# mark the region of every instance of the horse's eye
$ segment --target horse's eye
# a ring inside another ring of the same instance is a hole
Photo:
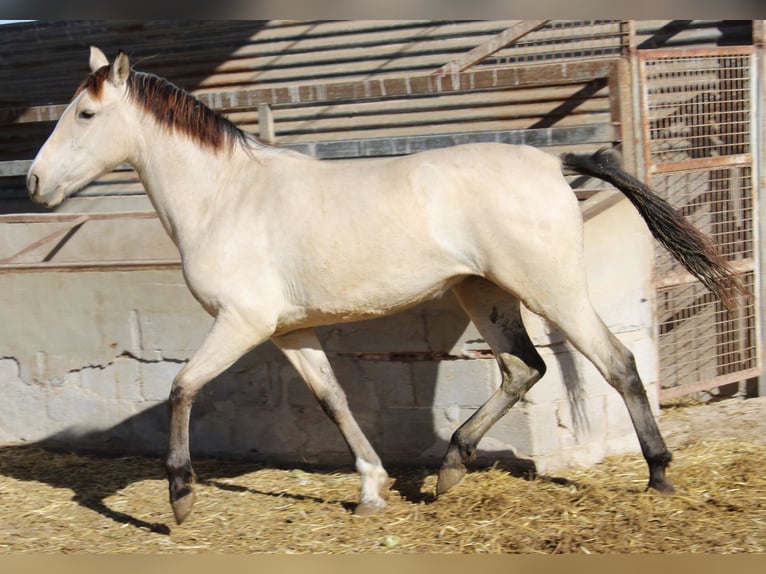
[[[93,112],[85,110],[84,110],[79,113],[79,117],[83,119],[91,119],[96,114]]]

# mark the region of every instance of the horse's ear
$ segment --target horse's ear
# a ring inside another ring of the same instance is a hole
[[[91,71],[95,73],[98,69],[109,65],[108,59],[104,53],[98,47],[92,46],[90,48],[90,59],[89,63]]]
[[[110,76],[110,81],[115,85],[120,85],[124,84],[128,77],[130,72],[130,64],[129,59],[126,53],[120,50],[113,64]]]

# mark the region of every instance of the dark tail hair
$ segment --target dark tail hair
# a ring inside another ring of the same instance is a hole
[[[647,185],[620,168],[620,154],[608,147],[593,154],[562,154],[561,159],[563,167],[583,175],[593,176],[614,185],[630,200],[645,221],[653,236],[693,275],[718,297],[727,309],[733,310],[737,307],[736,294],[748,294],[740,279],[718,251],[713,242],[685,219],[665,200],[659,196]]]

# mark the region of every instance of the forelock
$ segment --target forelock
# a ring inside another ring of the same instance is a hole
[[[88,91],[94,99],[99,100],[103,92],[103,86],[110,72],[111,68],[110,66],[104,66],[92,73],[84,79],[78,87],[75,93],[75,97],[84,91]]]

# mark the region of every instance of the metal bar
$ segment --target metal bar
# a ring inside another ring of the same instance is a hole
[[[615,132],[615,126],[602,123],[581,124],[583,125],[529,129],[505,130],[383,137],[377,138],[326,140],[301,143],[284,143],[283,146],[322,159],[356,158],[360,157],[402,155],[413,153],[436,147],[443,147],[476,141],[493,141],[507,143],[532,145],[536,147],[544,147],[589,144],[609,144],[617,139]],[[32,161],[24,162],[18,162],[0,162],[0,178],[4,175],[24,175]],[[2,172],[5,163],[14,163],[20,166],[17,173],[11,173],[12,167]],[[137,179],[134,183],[125,184],[125,189],[133,190],[140,187],[140,183]],[[104,185],[109,187],[110,192],[117,191],[115,183],[104,181]],[[114,172],[133,170],[129,166],[121,165]],[[80,197],[87,196],[91,191],[90,187],[80,193]],[[0,223],[5,221],[0,214]]]
[[[0,264],[0,274],[9,273],[32,273],[55,272],[85,272],[118,271],[181,269],[180,259],[157,259],[155,260],[121,260],[98,262],[72,262],[50,263],[22,263]]]
[[[615,130],[615,139],[618,143],[622,156],[624,169],[630,173],[636,173],[635,142],[635,127],[633,123],[633,111],[630,76],[630,60],[622,58],[614,62],[609,78],[609,94],[610,100],[611,122]]]
[[[89,220],[95,221],[119,219],[150,219],[158,217],[155,211],[125,211],[127,212],[79,213],[44,213],[12,214],[0,215],[0,223],[44,223],[73,221],[85,214]]]
[[[612,142],[615,137],[612,126],[604,124],[584,124],[579,126],[543,128],[528,130],[489,131],[466,133],[447,133],[443,134],[361,139],[334,140],[289,144],[283,146],[322,159],[332,159],[405,155],[439,147],[445,147],[472,142],[494,142],[531,145],[537,147],[549,147],[588,144],[599,144],[604,145]]]
[[[15,160],[9,161],[0,162],[0,177],[26,175],[27,172],[32,163],[32,160]]]
[[[34,160],[13,160],[9,161],[0,161],[0,177],[22,176],[26,175]],[[112,170],[114,172],[120,172],[133,171],[133,168],[129,164],[124,163],[119,165]]]
[[[716,377],[716,378],[687,385],[683,385],[659,390],[659,400],[667,400],[687,395],[692,393],[711,389],[739,382],[759,376],[761,371],[759,366],[754,368]]]
[[[0,111],[0,125],[8,125],[28,123],[55,122],[64,112],[68,104],[35,106],[22,109],[6,108]],[[7,118],[13,118],[11,121]]]
[[[686,48],[679,47],[641,50],[638,51],[640,59],[649,59],[653,60],[665,58],[678,59],[705,56],[727,56],[750,55],[754,53],[754,46],[729,46],[710,48],[706,47]]]
[[[764,45],[766,38],[766,20],[754,20],[753,25],[753,35],[755,48],[754,63],[754,105],[754,148],[753,177],[756,185],[754,211],[755,250],[757,261],[755,276],[756,304],[756,350],[762,366],[766,356],[766,265],[763,260],[766,255],[766,218],[763,213],[766,208],[766,49]],[[766,396],[766,369],[762,369],[759,375],[757,392],[759,396]]]
[[[637,51],[637,67],[636,71],[638,75],[637,87],[638,91],[638,103],[639,112],[637,116],[640,126],[640,132],[642,135],[640,150],[641,164],[644,170],[643,179],[647,182],[651,182],[652,171],[650,167],[651,150],[650,146],[651,140],[649,126],[649,89],[646,66],[646,59],[641,51]]]
[[[650,168],[653,174],[658,174],[683,171],[722,168],[720,167],[741,166],[750,165],[753,161],[753,155],[749,153],[745,154],[726,156],[717,156],[672,162],[664,163],[651,163]]]
[[[674,273],[655,278],[654,285],[655,289],[662,290],[683,285],[690,285],[698,282],[698,279],[685,270],[681,270]],[[752,272],[756,266],[755,260],[751,258],[730,262],[730,266],[737,274]]]
[[[91,221],[96,221],[120,219],[154,219],[158,217],[156,211],[127,211],[125,212],[81,213],[37,213],[15,214],[0,214],[0,224],[5,223],[43,223],[66,222],[75,221],[84,216]]]
[[[633,169],[632,173],[640,177],[645,177],[646,172],[643,151],[642,106],[641,92],[642,84],[636,43],[636,25],[634,20],[629,20],[620,26],[626,36],[625,56],[628,62],[627,94],[624,98],[629,101],[631,117],[623,118],[625,122],[631,121],[631,132],[632,138],[630,148]]]
[[[530,33],[544,26],[550,20],[522,20],[509,28],[501,32],[492,38],[469,51],[441,67],[432,74],[435,76],[443,76],[461,72],[491,55],[513,43]]]
[[[71,231],[75,230],[89,220],[88,215],[81,215],[62,228],[58,229],[27,246],[8,258],[0,259],[0,265],[12,263],[43,245],[66,235]]]

